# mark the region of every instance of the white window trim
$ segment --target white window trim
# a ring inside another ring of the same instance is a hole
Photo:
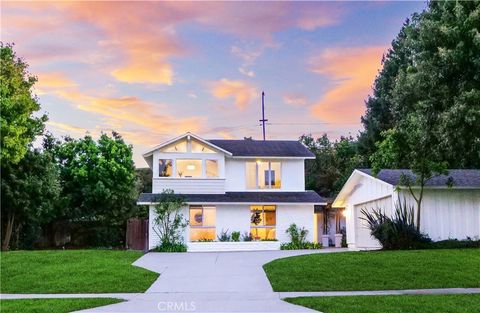
[[[271,160],[265,161],[261,160],[253,162],[249,161],[245,162],[245,183],[247,183],[248,179],[248,171],[247,164],[250,163],[255,163],[255,173],[256,179],[255,177],[256,187],[254,188],[248,188],[248,186],[246,186],[247,191],[248,190],[278,190],[282,189],[282,185],[283,162],[276,160]],[[259,166],[258,162],[264,162],[268,163],[269,178],[268,180],[269,184],[267,188],[260,188],[260,183],[259,185],[260,180],[259,171]],[[280,180],[281,184],[280,188],[272,188],[271,181],[271,164],[272,162],[276,162],[280,163]]]

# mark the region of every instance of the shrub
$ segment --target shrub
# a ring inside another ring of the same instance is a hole
[[[250,232],[245,232],[242,236],[242,241],[248,242],[249,241],[253,241],[253,238]]]
[[[182,243],[175,243],[163,242],[152,250],[152,251],[157,252],[185,252],[187,251],[187,247],[186,244]]]
[[[223,242],[227,242],[230,241],[231,237],[228,233],[228,228],[225,232],[222,228],[222,230],[219,236],[217,236],[218,240],[219,241]]]
[[[422,247],[422,248],[429,249],[454,249],[475,248],[480,248],[480,240],[472,240],[471,238],[467,237],[467,239],[463,240],[451,239],[433,242],[428,243],[423,246]]]
[[[321,249],[322,247],[322,245],[318,243],[306,242],[304,242],[301,246],[294,244],[291,242],[287,243],[282,243],[280,247],[281,250],[290,250],[309,249],[307,250],[314,249]]]
[[[281,243],[281,249],[284,250],[310,249],[317,249],[321,248],[321,245],[317,243],[311,243],[306,240],[306,236],[308,235],[308,231],[304,228],[298,228],[296,224],[291,224],[286,232],[290,237],[290,243]]]
[[[153,229],[159,238],[161,244],[157,247],[155,251],[170,252],[182,252],[186,251],[186,246],[183,241],[183,232],[188,223],[180,212],[182,207],[186,206],[186,204],[183,197],[174,194],[173,190],[166,190],[156,198],[157,204],[155,207],[156,216],[153,221],[154,226]]]
[[[373,237],[375,237],[381,244],[383,249],[388,250],[417,249],[431,243],[430,237],[420,232],[415,225],[414,220],[415,215],[413,206],[407,206],[405,199],[403,202],[399,200],[396,205],[394,216],[390,217],[379,209],[368,212],[365,207],[360,211],[365,216],[360,218],[366,221]]]
[[[239,231],[235,231],[231,233],[231,240],[235,242],[241,241],[240,240],[240,235],[241,235]]]

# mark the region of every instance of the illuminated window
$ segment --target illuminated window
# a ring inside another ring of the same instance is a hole
[[[172,175],[172,160],[170,159],[160,159],[159,162],[159,177],[171,177]]]
[[[191,206],[189,212],[190,237],[190,241],[211,240],[216,240],[216,208],[212,206]]]
[[[163,152],[176,152],[180,153],[187,152],[187,141],[185,138],[184,140],[180,140],[169,145],[160,150]]]
[[[281,188],[281,162],[272,162],[259,161],[255,162],[246,162],[246,183],[247,189],[277,189]]]
[[[253,205],[250,207],[251,213],[251,233],[252,237],[256,240],[271,240],[276,239],[276,206],[268,205],[263,206],[261,205]]]
[[[206,160],[206,177],[219,177],[218,166],[218,161],[216,160]]]
[[[202,177],[202,160],[188,159],[177,159],[176,162],[176,167],[177,177],[190,178]]]
[[[214,151],[205,145],[201,143],[202,142],[196,140],[192,140],[191,143],[191,148],[193,153],[215,153],[215,151]]]

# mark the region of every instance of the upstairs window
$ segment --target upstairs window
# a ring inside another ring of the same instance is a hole
[[[246,183],[247,189],[277,189],[281,188],[281,162],[261,161],[255,162],[246,162]]]
[[[206,167],[206,177],[219,177],[218,162],[217,160],[207,160],[205,161]]]
[[[159,162],[159,177],[171,177],[172,175],[172,165],[173,163],[171,159],[160,159]]]
[[[202,160],[192,159],[177,159],[176,162],[176,167],[177,177],[184,178],[193,178],[202,177]]]

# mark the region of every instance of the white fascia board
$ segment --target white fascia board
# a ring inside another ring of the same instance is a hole
[[[452,189],[459,190],[457,189],[476,190],[480,190],[480,187],[472,186],[455,186],[455,185],[450,187],[445,185],[446,186],[424,186],[424,190],[448,190]],[[402,185],[398,185],[394,187],[397,188],[401,190],[408,190],[409,188],[408,186]],[[412,188],[411,189],[417,190],[421,188],[420,187],[415,185],[410,187]]]
[[[203,205],[207,204],[226,205],[313,205],[327,205],[327,203],[325,202],[311,203],[300,203],[296,202],[292,203],[282,202],[214,202],[216,201],[210,202],[187,202],[189,201],[185,202],[189,205]],[[137,205],[155,205],[158,203],[154,202],[137,202]]]
[[[332,203],[332,207],[342,207],[342,205],[339,205],[339,202],[344,203],[344,199],[349,195],[355,186],[353,185],[352,185],[355,178],[359,176],[369,178],[367,179],[372,179],[384,185],[394,188],[394,186],[379,179],[356,169],[355,169],[350,176]]]
[[[184,134],[170,140],[162,143],[144,152],[142,155],[145,158],[151,155],[155,151],[163,147],[189,136],[209,146],[226,154],[232,157],[232,153],[207,141],[196,135],[192,133],[188,132]]]
[[[232,156],[229,158],[238,159],[315,159],[315,157],[295,157],[277,156]]]

